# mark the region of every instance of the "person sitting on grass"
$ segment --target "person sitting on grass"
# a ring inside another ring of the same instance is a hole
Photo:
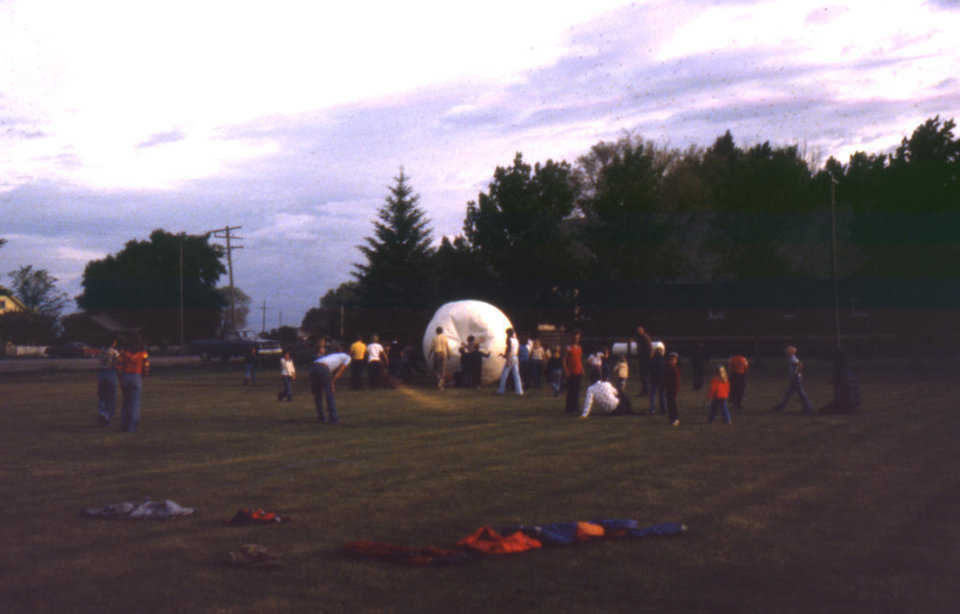
[[[335,382],[343,373],[351,361],[350,355],[342,352],[337,344],[332,344],[325,355],[319,357],[313,362],[310,374],[311,388],[314,398],[318,418],[321,422],[334,424],[339,422],[334,398]],[[325,417],[323,407],[325,397],[329,419]]]
[[[716,369],[716,374],[712,380],[707,399],[710,405],[710,409],[708,417],[708,423],[712,423],[718,411],[722,413],[725,424],[732,424],[731,415],[727,403],[730,392],[730,384],[725,366],[719,365]]]
[[[588,418],[595,405],[598,412],[607,415],[629,414],[633,413],[627,395],[618,393],[617,389],[609,382],[603,380],[599,380],[587,388],[582,412],[579,418]]]

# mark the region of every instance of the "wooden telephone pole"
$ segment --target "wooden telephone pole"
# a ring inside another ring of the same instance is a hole
[[[243,245],[234,245],[232,241],[242,240],[242,237],[231,235],[231,232],[243,228],[239,226],[232,227],[228,225],[223,228],[210,231],[214,238],[225,240],[229,279],[230,297],[230,327],[236,334],[235,303],[235,296],[234,279],[232,261],[232,251],[236,249],[242,249]]]

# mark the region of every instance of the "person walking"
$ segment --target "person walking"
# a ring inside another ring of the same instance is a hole
[[[707,400],[710,406],[708,418],[708,423],[712,423],[715,417],[718,412],[722,413],[725,424],[731,424],[732,420],[727,402],[730,392],[730,385],[727,372],[723,365],[719,365],[716,369],[716,373],[711,382]]]
[[[118,363],[120,375],[120,385],[123,395],[123,402],[121,410],[121,430],[125,432],[136,432],[140,421],[140,409],[143,377],[149,373],[150,366],[148,354],[145,350],[141,341],[137,340],[127,344],[119,356]]]
[[[803,363],[797,358],[797,348],[793,345],[785,347],[785,354],[787,358],[788,368],[788,387],[781,402],[772,408],[772,411],[780,412],[785,408],[790,399],[795,393],[801,398],[803,414],[813,414],[812,405],[805,391],[803,384]]]
[[[281,376],[281,390],[278,395],[278,401],[285,400],[291,403],[293,398],[292,389],[292,383],[296,378],[296,371],[294,362],[289,351],[285,351],[280,360]]]
[[[565,409],[566,413],[577,413],[583,369],[582,358],[582,349],[580,345],[580,341],[581,335],[579,330],[575,330],[572,343],[567,347],[564,356],[563,367],[567,391]]]
[[[333,345],[327,354],[319,357],[313,362],[310,373],[311,391],[314,397],[315,404],[318,420],[323,423],[335,424],[339,422],[335,400],[335,382],[343,373],[352,360],[348,354],[339,351],[339,347]],[[328,416],[324,416],[324,399],[326,402]]]
[[[108,426],[115,415],[118,387],[118,381],[117,370],[120,353],[117,349],[118,342],[115,338],[110,345],[102,350],[100,357],[100,369],[98,375],[98,420],[101,426]]]
[[[431,344],[430,350],[428,354],[428,359],[432,359],[433,373],[436,380],[436,385],[439,390],[444,390],[447,375],[446,370],[447,361],[449,357],[449,343],[448,339],[444,334],[442,327],[437,327],[435,331],[435,336]]]
[[[518,395],[523,395],[523,386],[519,370],[519,342],[513,329],[509,328],[505,330],[507,339],[505,352],[501,356],[505,358],[505,363],[501,375],[497,394],[501,395],[505,394],[506,383],[509,375],[512,373],[515,390]]]

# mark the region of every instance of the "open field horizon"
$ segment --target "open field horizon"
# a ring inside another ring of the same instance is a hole
[[[259,387],[241,387],[238,365],[159,369],[145,381],[141,429],[133,435],[95,426],[96,382],[93,373],[0,374],[1,492],[9,516],[0,529],[0,609],[11,612],[365,612],[448,611],[653,612],[949,612],[955,609],[960,533],[952,521],[960,511],[957,385],[953,362],[911,368],[889,361],[863,359],[855,364],[865,395],[859,414],[802,416],[797,401],[783,415],[768,412],[785,384],[775,364],[751,374],[744,411],[735,413],[733,425],[704,424],[703,393],[691,391],[687,372],[680,398],[681,426],[671,429],[663,418],[644,415],[578,420],[562,413],[562,402],[541,389],[524,398],[494,396],[491,389],[438,391],[423,387],[354,392],[338,385],[338,408],[345,424],[334,428],[318,424],[302,373],[293,403],[276,402],[278,378],[272,369],[261,371]],[[414,568],[344,557],[340,548],[351,540],[370,539],[410,546],[450,546],[479,527],[603,518],[686,523],[690,531],[680,537],[601,542],[474,561],[463,566]],[[198,510],[194,516],[163,522],[83,518],[82,509],[149,497],[167,498]],[[225,560],[242,543],[259,543],[282,555],[280,567],[269,571],[230,567]],[[289,515],[294,522],[278,526],[228,527],[224,522],[243,507],[260,507]],[[807,388],[817,407],[830,401],[828,368],[813,366]]]

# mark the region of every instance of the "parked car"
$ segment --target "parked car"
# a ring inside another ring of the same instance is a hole
[[[267,340],[257,340],[240,337],[234,337],[223,339],[216,338],[195,340],[189,343],[189,351],[193,354],[199,354],[203,360],[211,360],[218,359],[226,361],[233,357],[240,357],[248,355],[251,348],[257,348],[258,353],[262,358],[279,357],[283,350],[278,342]]]
[[[76,341],[48,347],[45,354],[49,357],[58,358],[94,358],[100,355],[100,349],[92,347],[82,342]]]

